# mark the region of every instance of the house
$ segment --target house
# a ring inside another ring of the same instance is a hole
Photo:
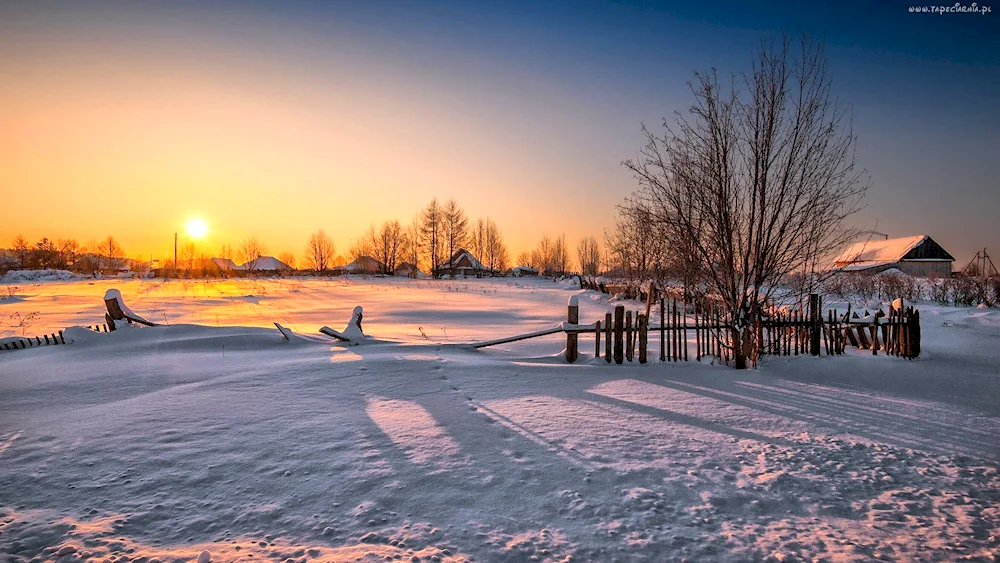
[[[225,272],[233,270],[239,270],[242,268],[234,263],[231,259],[227,258],[222,258],[212,257],[211,261],[221,272]]]
[[[512,275],[516,277],[535,276],[539,276],[539,269],[531,267],[522,265],[514,268],[511,271]]]
[[[261,256],[252,267],[254,271],[274,272],[281,271],[291,271],[293,268],[283,262],[272,256]],[[249,263],[241,266],[240,268],[246,270],[250,270]]]
[[[880,240],[871,240],[854,243],[835,260],[835,267],[841,270],[874,274],[893,268],[912,276],[927,276],[931,274],[950,276],[952,271],[952,265],[955,259],[928,235],[915,236]]]
[[[419,277],[421,273],[417,266],[408,262],[402,262],[395,268],[394,273],[397,276],[414,278]]]
[[[433,272],[436,277],[440,277],[446,275],[451,275],[465,277],[481,275],[486,269],[479,260],[464,248],[459,248],[448,260],[444,262]]]
[[[356,259],[347,265],[334,267],[333,271],[338,274],[373,274],[383,271],[384,266],[380,261],[368,256],[361,256]]]

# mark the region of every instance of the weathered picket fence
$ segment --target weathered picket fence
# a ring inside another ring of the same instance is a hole
[[[17,337],[5,339],[0,344],[0,350],[15,350],[52,345],[66,344],[62,330],[57,333],[53,333],[49,335],[30,337]]]
[[[851,312],[850,307],[842,315],[837,309],[829,310],[823,316],[818,296],[811,296],[809,310],[802,308],[772,312],[757,319],[755,323],[759,355],[787,356],[805,354],[820,355],[818,350],[821,346],[827,355],[842,355],[848,344],[860,349],[871,350],[874,356],[881,350],[890,355],[910,359],[918,357],[920,353],[920,313],[911,306],[904,307],[901,300],[896,300],[887,313],[881,310],[871,314],[866,310],[863,316]]]
[[[566,322],[549,329],[471,344],[474,349],[561,333],[566,335],[565,358],[571,364],[579,358],[579,338],[581,334],[594,334],[594,357],[618,364],[636,361],[647,364],[650,356],[650,333],[658,337],[660,362],[701,361],[708,358],[728,365],[734,356],[733,323],[716,302],[706,298],[693,303],[660,297],[654,315],[659,317],[659,324],[650,324],[654,291],[646,294],[646,310],[627,310],[624,305],[618,305],[602,319],[587,325],[579,325],[579,310],[575,296],[570,298]],[[755,363],[765,356],[842,355],[849,344],[877,355],[880,349],[889,355],[912,359],[920,355],[919,312],[897,300],[887,313],[880,311],[862,316],[848,310],[842,313],[835,309],[823,311],[821,298],[816,294],[810,296],[807,304],[792,308],[769,308],[754,317],[747,329],[749,342],[748,359]]]

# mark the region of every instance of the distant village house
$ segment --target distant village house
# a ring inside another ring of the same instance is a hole
[[[462,247],[454,253],[450,258],[439,266],[433,273],[437,277],[448,275],[456,277],[473,277],[480,276],[486,269],[482,264],[472,253]]]
[[[852,245],[835,260],[835,267],[842,271],[862,272],[872,274],[895,268],[908,275],[924,277],[933,274],[944,276],[950,276],[952,272],[952,265],[955,259],[928,235],[917,236],[858,242]]]
[[[369,256],[361,256],[356,259],[347,265],[334,267],[333,270],[335,274],[374,274],[383,270],[384,266],[381,262]]]

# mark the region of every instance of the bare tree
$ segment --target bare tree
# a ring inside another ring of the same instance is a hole
[[[641,202],[634,198],[627,200],[618,207],[613,227],[605,231],[605,243],[609,257],[609,266],[619,275],[631,280],[659,278],[664,268],[664,263],[667,259],[669,246],[654,225],[651,212]]]
[[[482,262],[486,265],[486,229],[487,231],[486,223],[488,219],[480,218],[470,230],[469,238],[472,254],[478,258]]]
[[[551,268],[551,258],[553,250],[553,244],[551,239],[544,233],[536,248],[531,253],[531,259],[532,267],[538,268],[542,273],[548,273]]]
[[[55,242],[46,237],[44,237],[37,242],[31,252],[29,259],[32,268],[37,268],[46,269],[55,267],[58,259],[58,251]]]
[[[348,257],[352,262],[364,257],[370,257],[373,252],[371,241],[376,237],[374,226],[371,226],[365,235],[353,242],[350,247],[348,253]]]
[[[538,268],[547,275],[563,275],[569,268],[569,256],[565,236],[564,234],[559,237],[551,240],[547,235],[543,236],[535,250],[532,252],[531,261],[534,267]]]
[[[29,254],[31,249],[27,240],[23,235],[18,234],[12,241],[12,250],[18,262],[19,267],[25,267],[28,261]]]
[[[286,267],[281,268],[286,272],[295,270],[297,260],[296,255],[292,252],[286,252],[288,251],[282,253],[278,256],[278,260]]]
[[[75,264],[80,248],[79,243],[74,239],[59,239],[56,244],[59,254],[58,263],[60,268],[67,268]]]
[[[496,223],[487,217],[483,223],[483,253],[480,257],[480,261],[483,262],[491,275],[495,275],[504,271],[509,267],[509,258],[503,235]]]
[[[332,261],[335,254],[335,248],[333,240],[327,235],[323,229],[319,229],[310,236],[307,244],[306,255],[306,266],[320,273],[327,271],[332,265]]]
[[[457,251],[463,247],[468,241],[468,221],[463,210],[454,199],[450,199],[443,207],[443,223],[445,240],[444,240],[448,258],[448,266],[450,275],[454,276],[455,272],[455,265],[451,261]]]
[[[867,186],[854,160],[854,137],[847,109],[831,97],[831,81],[822,47],[803,37],[793,55],[787,36],[779,41],[765,41],[757,53],[751,73],[742,77],[745,93],[738,91],[735,77],[729,86],[720,83],[715,73],[697,74],[691,89],[695,99],[688,118],[679,116],[673,128],[664,121],[665,132],[661,138],[642,128],[647,140],[637,160],[624,163],[635,175],[641,187],[633,199],[649,212],[655,228],[663,234],[663,244],[690,248],[705,273],[705,281],[730,313],[736,368],[745,368],[758,351],[749,323],[786,274],[807,269],[842,246],[853,235],[845,220],[859,210]]]
[[[559,238],[555,239],[553,246],[552,263],[553,274],[564,275],[570,268],[570,261],[568,245],[567,246],[565,234],[562,234]]]
[[[256,272],[258,266],[261,259],[267,251],[266,246],[254,235],[243,240],[240,244],[238,251],[239,258],[243,263],[244,269],[251,273]]]
[[[519,266],[525,266],[535,268],[539,267],[538,266],[534,259],[535,257],[534,253],[525,251],[519,254],[516,261]]]
[[[444,238],[444,212],[435,197],[423,211],[421,217],[421,233],[424,250],[431,273],[436,277],[440,275],[440,267],[443,261],[442,249],[447,247],[443,243]]]
[[[414,218],[409,227],[406,228],[404,243],[403,260],[410,263],[415,267],[419,269],[421,230],[420,218],[419,215]]]
[[[601,254],[599,244],[596,238],[591,235],[580,240],[577,247],[577,253],[581,274],[585,275],[594,276],[598,275],[600,267]]]
[[[189,242],[181,248],[179,261],[180,263],[180,267],[184,269],[186,277],[192,277],[192,272],[197,266],[196,261],[198,253],[195,243]]]
[[[115,272],[125,264],[125,253],[117,241],[113,236],[109,236],[99,244],[97,254],[100,256],[102,267],[106,272],[111,273]]]
[[[383,223],[382,227],[376,232],[373,226],[370,232],[371,239],[369,242],[373,251],[373,256],[381,265],[381,274],[392,274],[395,270],[404,245],[404,232],[399,222],[394,220]]]
[[[131,270],[137,274],[141,277],[145,277],[145,276],[149,271],[151,266],[150,261],[139,258],[134,258],[130,260],[131,264]]]

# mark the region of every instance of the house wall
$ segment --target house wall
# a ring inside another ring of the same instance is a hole
[[[919,277],[926,277],[932,273],[947,277],[951,275],[952,261],[919,261],[901,260],[896,267],[903,272],[909,275]]]

